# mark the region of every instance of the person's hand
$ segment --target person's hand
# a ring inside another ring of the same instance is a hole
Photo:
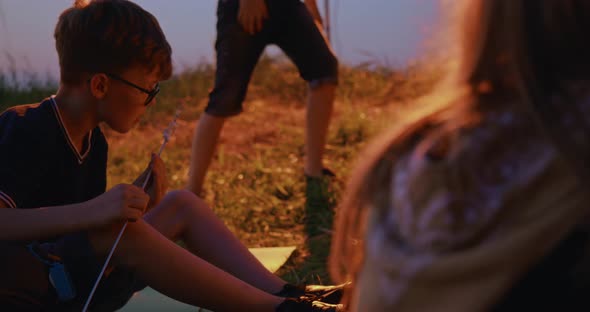
[[[134,185],[141,188],[144,184],[147,177],[149,174],[149,179],[144,189],[150,198],[148,205],[148,210],[158,204],[165,194],[168,187],[168,183],[165,166],[161,158],[157,154],[152,154],[152,158],[149,164],[142,174],[134,181]]]
[[[239,24],[242,26],[246,33],[253,35],[262,30],[264,21],[268,16],[268,12],[267,7],[264,0],[240,0],[239,6],[238,19]]]
[[[94,216],[93,221],[97,226],[108,225],[116,222],[135,221],[142,217],[149,201],[149,196],[140,188],[136,186],[127,184],[119,184],[101,195],[89,201],[90,213]]]

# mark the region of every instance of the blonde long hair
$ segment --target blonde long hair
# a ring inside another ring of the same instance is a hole
[[[334,236],[329,263],[331,275],[335,281],[352,281],[354,285],[363,262],[365,229],[368,211],[375,213],[377,218],[388,215],[390,207],[391,172],[398,154],[419,139],[416,134],[436,124],[445,123],[455,125],[473,121],[472,116],[485,112],[489,105],[498,104],[492,99],[509,99],[536,118],[541,128],[569,161],[580,178],[590,178],[590,170],[587,164],[590,155],[588,127],[567,91],[567,86],[572,82],[588,80],[590,76],[590,40],[586,39],[590,28],[590,0],[455,0],[451,9],[449,24],[452,29],[452,37],[446,37],[445,47],[458,47],[448,59],[447,77],[428,99],[436,99],[438,94],[456,94],[451,99],[431,104],[438,107],[437,112],[421,118],[402,129],[390,131],[372,143],[366,151],[354,171],[342,202],[337,212]],[[559,122],[564,116],[572,122],[567,126]],[[351,299],[349,293],[345,298],[345,303]],[[451,2],[445,4],[448,9]],[[556,97],[561,100],[549,100]]]

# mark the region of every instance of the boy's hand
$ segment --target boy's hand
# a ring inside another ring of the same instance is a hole
[[[248,34],[253,35],[262,30],[264,21],[268,16],[267,7],[264,0],[240,0],[239,7],[238,17],[238,21],[243,28]]]
[[[150,177],[145,187],[145,192],[149,195],[150,199],[148,206],[148,210],[158,204],[165,194],[167,190],[168,186],[168,182],[166,174],[166,170],[163,162],[161,158],[156,154],[152,154],[152,159],[149,165],[139,177],[134,181],[134,185],[141,188],[144,184],[144,182],[150,171],[151,171]]]
[[[93,199],[89,202],[93,214],[95,213],[94,221],[98,226],[111,224],[115,222],[134,221],[141,219],[149,201],[149,196],[140,188],[136,186],[127,184],[119,184],[101,195]]]

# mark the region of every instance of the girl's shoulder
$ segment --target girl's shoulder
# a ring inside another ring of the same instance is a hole
[[[499,109],[469,116],[473,119],[459,123],[444,120],[422,130],[414,135],[420,138],[402,150],[392,168],[391,177],[391,220],[395,225],[397,234],[413,248],[439,251],[456,248],[466,244],[481,232],[489,228],[510,201],[520,194],[532,193],[540,180],[556,160],[556,151],[535,125],[535,121],[527,114],[510,109]]]

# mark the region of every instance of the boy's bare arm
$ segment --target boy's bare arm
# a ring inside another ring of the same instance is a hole
[[[81,203],[68,205],[27,209],[19,209],[7,208],[6,203],[0,201],[0,205],[5,209],[0,209],[0,240],[13,241],[42,239],[106,225],[116,222],[133,221],[141,218],[149,200],[149,196],[139,188],[132,185],[121,185],[116,186],[107,192],[91,200]]]
[[[316,0],[305,0],[304,2],[308,10],[316,22],[320,24],[321,25],[323,25],[323,23],[321,15],[319,9],[318,9]]]
[[[0,240],[16,241],[21,240],[33,240],[42,239],[77,231],[87,228],[91,222],[92,215],[87,213],[87,207],[84,207],[85,203],[51,207],[30,209],[19,209],[7,208],[5,203],[1,203],[4,209],[0,209]]]

